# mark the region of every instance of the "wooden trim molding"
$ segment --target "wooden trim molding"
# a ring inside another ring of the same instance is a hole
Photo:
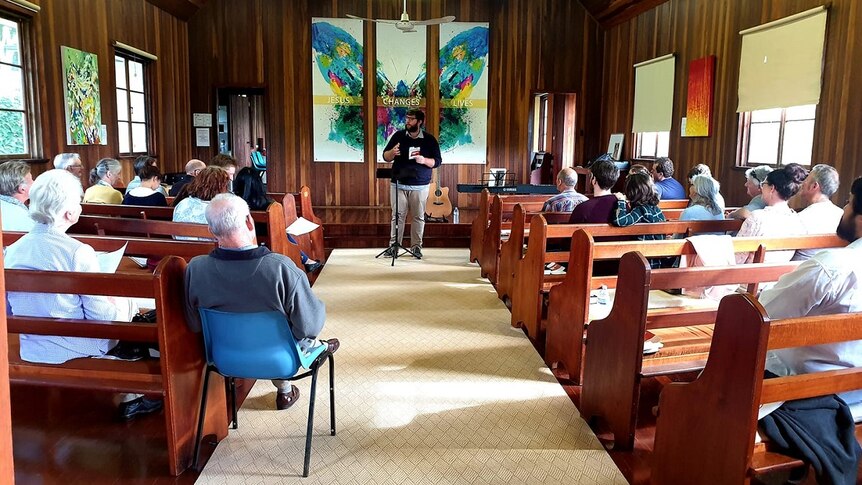
[[[114,46],[142,57],[147,59],[151,61],[157,61],[158,57],[155,55],[134,47],[121,42],[115,40],[113,43]]]
[[[38,13],[41,9],[40,6],[30,2],[26,0],[4,0],[4,1],[13,5],[34,13]]]

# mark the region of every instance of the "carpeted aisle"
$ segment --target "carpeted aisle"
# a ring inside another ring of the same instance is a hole
[[[200,483],[228,484],[293,483],[397,484],[474,483],[625,483],[625,480],[521,331],[509,327],[509,313],[486,280],[480,279],[477,265],[467,263],[467,249],[427,249],[424,261],[402,256],[392,268],[389,260],[372,258],[378,250],[334,250],[313,289],[326,304],[329,317],[322,337],[339,337],[342,346],[336,354],[336,403],[338,435],[328,435],[327,370],[320,373],[310,478],[301,479],[310,379],[300,382],[301,400],[289,410],[278,412],[274,408],[275,388],[268,382],[258,381],[239,414],[239,426],[218,447],[200,477]]]

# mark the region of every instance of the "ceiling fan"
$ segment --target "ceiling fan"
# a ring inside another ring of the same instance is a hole
[[[416,32],[415,27],[419,25],[436,25],[451,22],[455,20],[455,16],[448,16],[440,18],[424,20],[415,20],[411,21],[406,10],[406,0],[404,0],[404,8],[400,20],[378,19],[370,19],[347,14],[347,17],[355,19],[370,21],[379,23],[392,24],[398,29],[404,32]]]

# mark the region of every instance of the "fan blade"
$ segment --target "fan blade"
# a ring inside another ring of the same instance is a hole
[[[412,23],[416,25],[436,25],[451,22],[455,20],[455,16],[446,16],[446,17],[424,20],[413,20]]]
[[[395,24],[399,22],[395,20],[383,19],[373,19],[362,17],[357,16],[349,14],[346,14],[346,17],[353,19],[354,19],[373,22],[391,24]]]

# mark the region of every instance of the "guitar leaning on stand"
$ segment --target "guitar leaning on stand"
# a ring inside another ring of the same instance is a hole
[[[449,198],[449,188],[440,186],[439,168],[434,170],[434,190],[429,191],[429,195],[426,203],[425,214],[425,218],[426,222],[448,222],[447,217],[452,214],[453,210],[452,204]]]

